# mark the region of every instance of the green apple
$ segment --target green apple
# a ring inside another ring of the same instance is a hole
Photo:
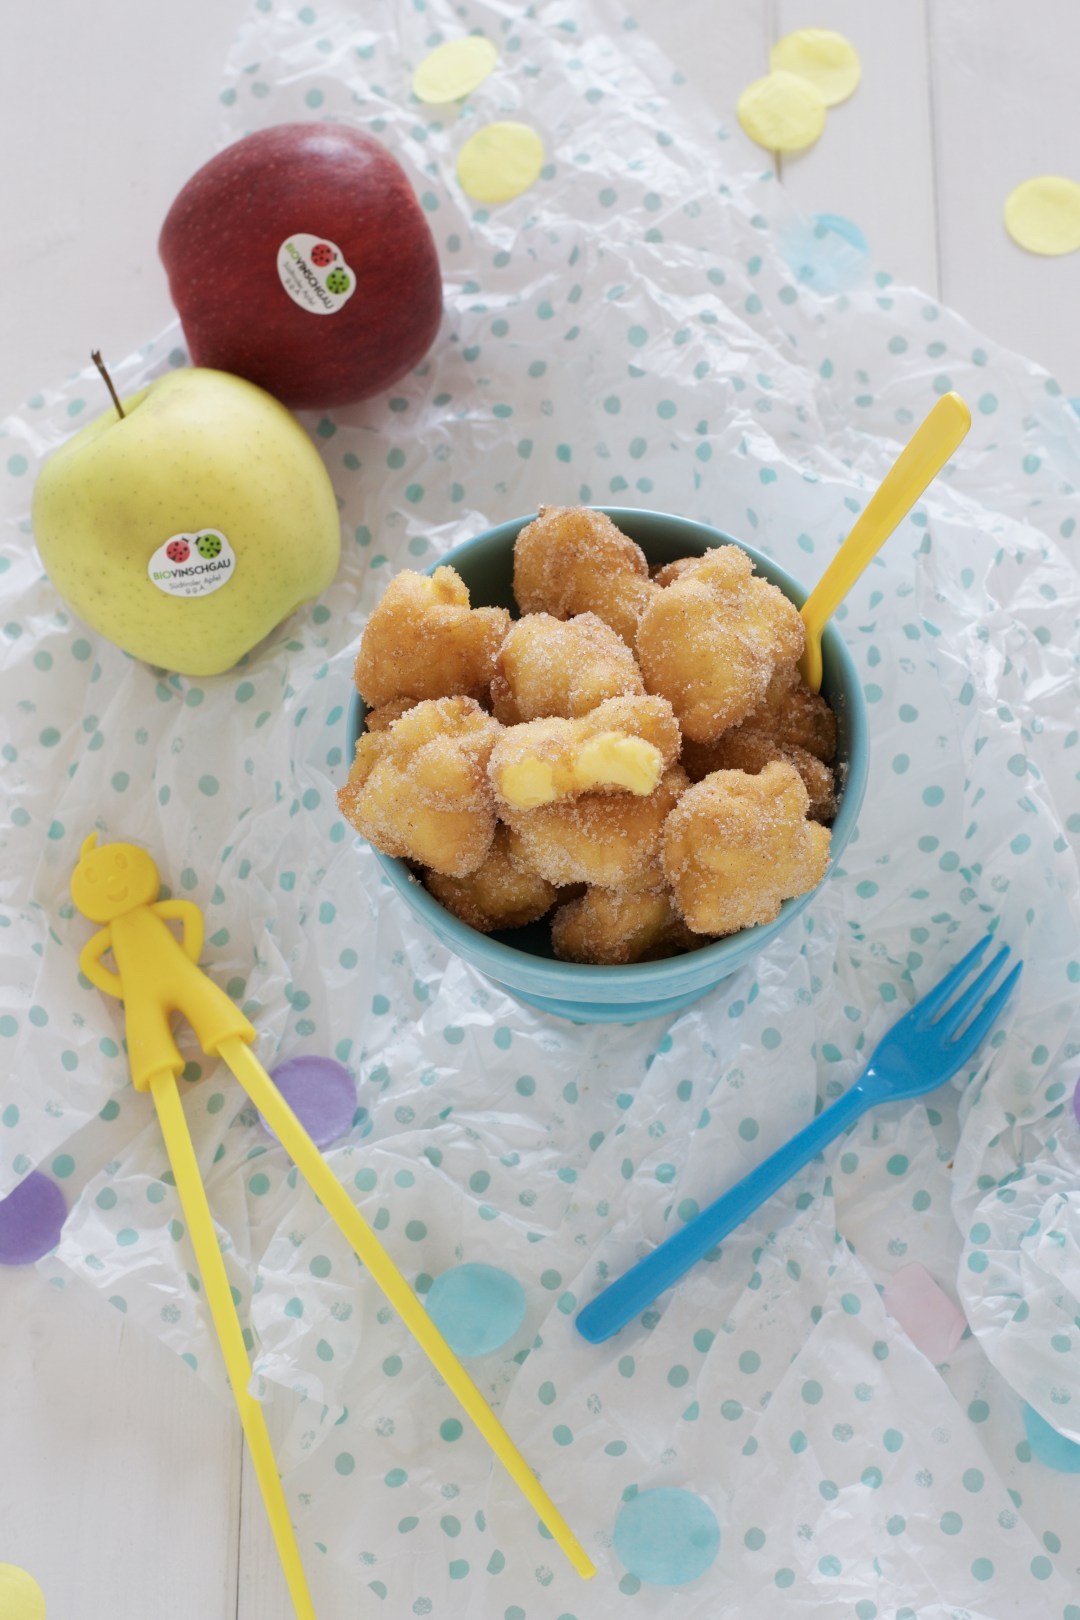
[[[88,625],[135,657],[184,675],[203,676],[224,672],[303,602],[319,594],[334,577],[340,555],[340,527],[335,493],[322,459],[301,424],[277,400],[254,384],[218,370],[187,368],[171,372],[122,402],[123,417],[112,407],[57,450],[46,463],[35,486],[32,515],[34,534],[44,566],[57,590]]]

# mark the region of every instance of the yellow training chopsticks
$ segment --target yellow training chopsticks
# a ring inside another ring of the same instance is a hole
[[[70,885],[76,908],[91,920],[105,924],[82,949],[79,967],[94,985],[124,1002],[129,1062],[134,1086],[152,1093],[216,1330],[298,1620],[315,1620],[313,1609],[260,1403],[249,1393],[250,1365],[175,1081],[185,1064],[171,1032],[170,1017],[179,1012],[190,1023],[205,1051],[224,1060],[375,1281],[576,1570],[586,1580],[595,1574],[595,1566],[371,1227],[350,1198],[250,1047],[257,1033],[239,1009],[198,966],[204,923],[197,905],[187,900],[158,900],[161,879],[150,855],[136,846],[118,843],[98,848],[93,833],[85,841]],[[117,972],[104,968],[101,957],[111,949]],[[166,926],[171,919],[182,923],[182,942]]]

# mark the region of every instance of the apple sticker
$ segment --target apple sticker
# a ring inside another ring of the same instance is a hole
[[[149,561],[148,574],[152,583],[168,595],[180,597],[197,597],[209,595],[228,583],[235,571],[236,555],[227,538],[220,531],[206,530],[172,536],[155,550]]]
[[[305,233],[296,233],[285,240],[278,251],[277,264],[278,274],[284,289],[293,302],[306,311],[320,315],[336,314],[350,298],[355,286],[355,277],[338,247],[331,241]]]

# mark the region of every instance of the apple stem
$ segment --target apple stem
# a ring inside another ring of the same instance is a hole
[[[124,419],[125,415],[110,375],[105,365],[99,350],[95,350],[91,352],[91,357],[103,378],[120,419]]]

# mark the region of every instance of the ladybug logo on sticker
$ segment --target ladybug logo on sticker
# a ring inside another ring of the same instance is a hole
[[[237,557],[226,536],[218,530],[201,530],[172,536],[156,548],[148,562],[148,577],[157,588],[169,595],[183,597],[199,597],[212,594],[230,581],[235,571]]]
[[[307,312],[319,315],[332,315],[341,310],[355,290],[356,276],[346,261],[340,247],[331,240],[306,233],[296,233],[282,243],[277,256],[277,271],[284,290],[292,301]]]

